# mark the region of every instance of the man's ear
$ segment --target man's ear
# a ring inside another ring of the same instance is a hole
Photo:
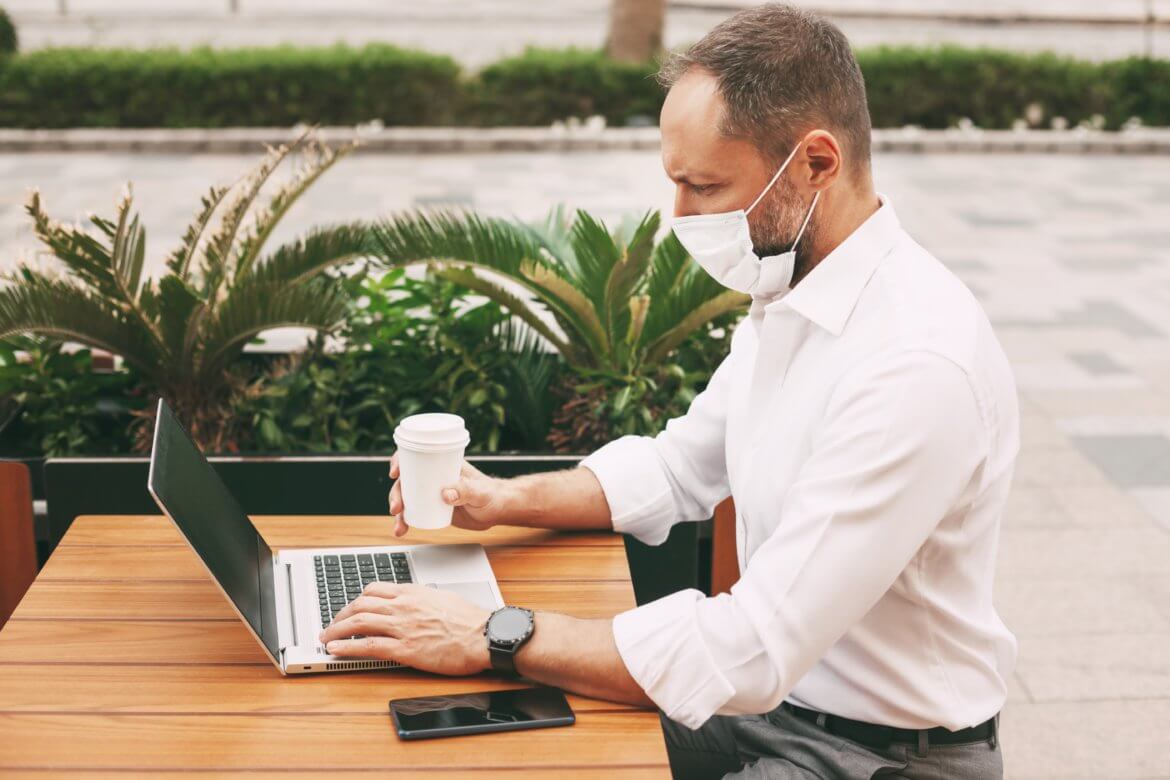
[[[804,137],[805,155],[807,162],[807,177],[804,182],[811,190],[824,190],[833,184],[841,173],[843,161],[841,147],[836,138],[829,131],[818,129],[810,132]]]

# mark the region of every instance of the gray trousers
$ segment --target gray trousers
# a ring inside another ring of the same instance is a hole
[[[1003,762],[997,739],[961,745],[930,745],[922,756],[917,745],[894,744],[880,751],[834,735],[814,723],[797,718],[781,707],[764,715],[742,716],[715,716],[696,731],[661,717],[673,774],[676,780],[723,778],[771,780],[866,780],[877,777],[910,780],[1000,780],[1003,776]]]

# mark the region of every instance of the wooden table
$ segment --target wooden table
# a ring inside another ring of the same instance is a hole
[[[445,678],[405,669],[282,677],[260,650],[169,521],[162,517],[92,516],[77,519],[0,635],[0,776],[46,778],[46,770],[106,770],[93,775],[107,777],[154,771],[249,771],[249,777],[327,771],[428,778],[669,777],[668,764],[657,715],[651,711],[570,695],[577,722],[575,726],[407,743],[396,738],[386,706],[390,698],[516,687],[500,677]],[[386,517],[254,517],[260,531],[273,548],[475,541],[485,545],[506,602],[587,617],[611,616],[635,604],[623,544],[614,534],[568,534],[504,527],[481,534],[448,528],[438,532],[412,531],[405,540],[394,540]]]

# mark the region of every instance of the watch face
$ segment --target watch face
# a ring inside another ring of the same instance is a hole
[[[503,642],[511,642],[518,641],[528,631],[530,624],[530,616],[522,610],[515,608],[506,608],[496,613],[490,620],[488,628],[492,639]]]

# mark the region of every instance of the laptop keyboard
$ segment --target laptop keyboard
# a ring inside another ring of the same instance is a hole
[[[366,585],[372,582],[410,583],[414,581],[409,558],[405,552],[392,553],[325,555],[314,555],[314,563],[322,626],[327,627],[344,606],[358,597]]]

